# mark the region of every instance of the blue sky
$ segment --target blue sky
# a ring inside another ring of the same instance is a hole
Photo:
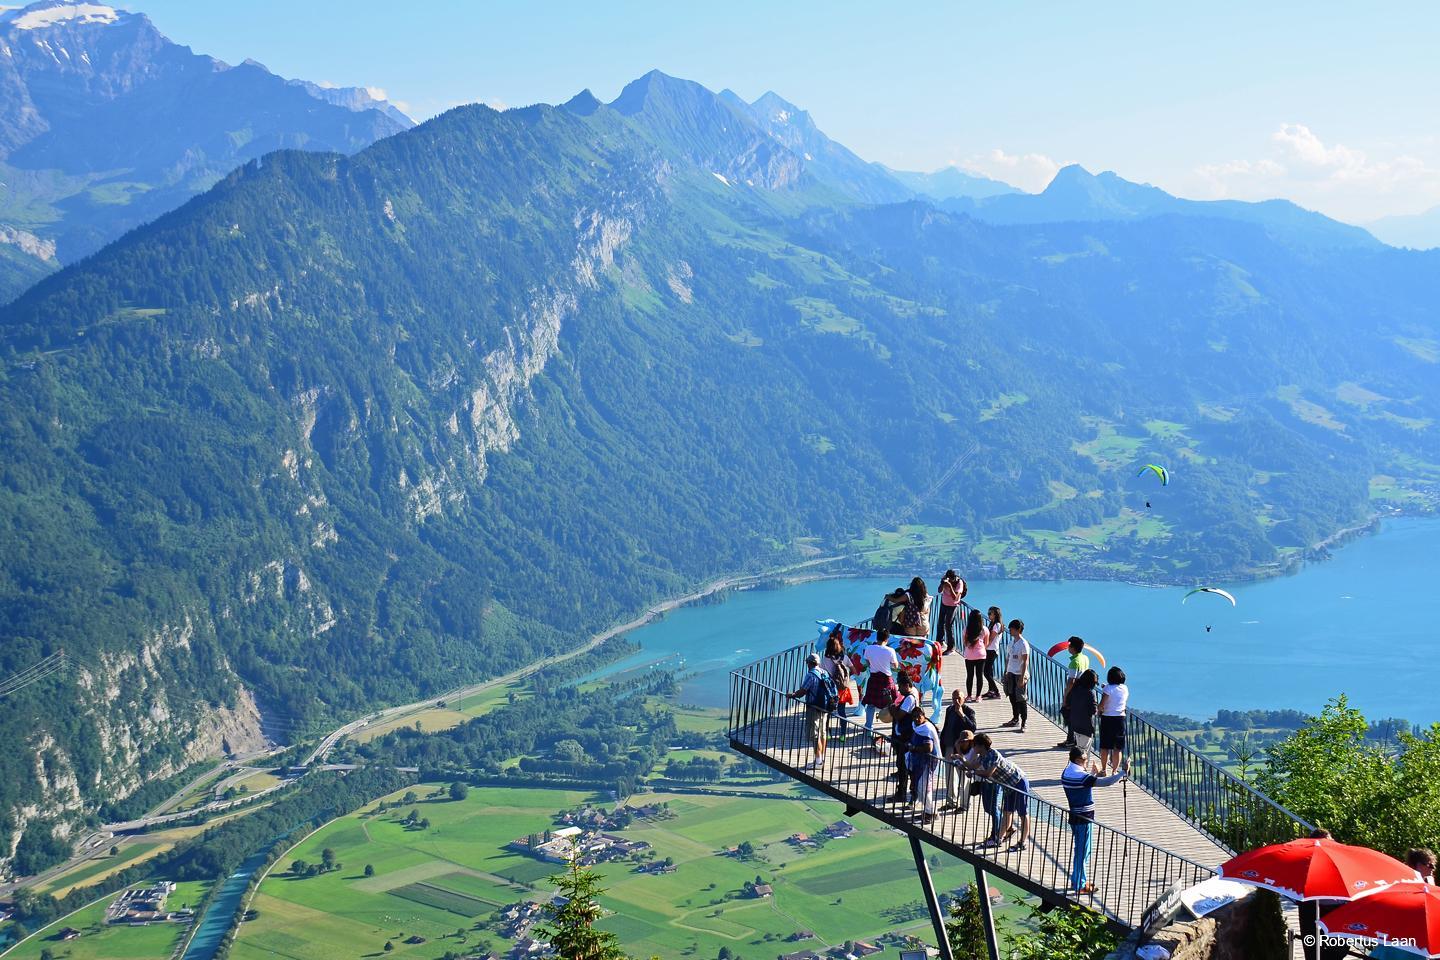
[[[251,56],[284,76],[379,88],[419,120],[463,101],[513,106],[563,100],[586,86],[607,101],[628,81],[654,67],[753,99],[769,88],[810,111],[822,129],[863,156],[905,169],[934,169],[950,163],[1039,190],[1060,163],[1077,162],[1196,198],[1282,196],[1355,223],[1440,205],[1440,4],[1233,3],[915,2],[904,4],[833,2],[465,2],[442,0],[405,4],[352,0],[249,0],[225,3],[188,0],[130,0],[119,5],[145,12],[173,39],[231,62]]]

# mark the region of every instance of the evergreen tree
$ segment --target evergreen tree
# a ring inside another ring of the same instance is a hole
[[[554,910],[550,922],[540,928],[539,936],[548,941],[562,960],[629,960],[620,948],[617,935],[611,932],[596,930],[593,924],[602,916],[597,897],[603,892],[599,885],[599,877],[592,869],[584,868],[572,856],[568,872],[549,878],[567,901],[562,907]]]
[[[962,896],[952,904],[950,915],[945,922],[946,936],[955,957],[968,960],[988,956],[988,947],[977,886],[972,884],[966,888]]]

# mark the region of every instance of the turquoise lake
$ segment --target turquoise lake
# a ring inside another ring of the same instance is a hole
[[[1327,700],[1343,692],[1371,718],[1398,717],[1426,723],[1440,719],[1436,698],[1440,667],[1436,646],[1440,639],[1440,519],[1388,520],[1379,533],[1346,544],[1328,561],[1311,564],[1295,575],[1261,582],[1222,585],[1238,597],[1235,609],[1218,597],[1202,594],[1181,605],[1186,588],[1083,581],[971,581],[969,601],[977,605],[999,604],[1006,618],[1023,618],[1028,640],[1045,648],[1076,633],[1097,646],[1109,662],[1125,668],[1136,708],[1208,718],[1218,709],[1293,708],[1316,713]],[[849,623],[869,616],[897,578],[816,581],[774,590],[743,591],[719,603],[685,607],[628,635],[642,650],[603,671],[608,674],[664,662],[684,662],[683,702],[722,706],[728,702],[728,670],[761,656],[815,637],[814,621],[834,617]],[[934,589],[940,571],[918,571]]]

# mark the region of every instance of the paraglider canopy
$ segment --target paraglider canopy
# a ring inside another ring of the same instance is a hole
[[[1084,652],[1098,661],[1102,667],[1108,666],[1106,659],[1099,649],[1089,643],[1085,643]],[[1065,640],[1055,644],[1047,652],[1048,656],[1053,657],[1069,648],[1069,641]]]
[[[1201,587],[1189,591],[1182,600],[1182,603],[1187,602],[1190,597],[1200,593],[1207,593],[1219,596],[1229,601],[1232,606],[1237,606],[1236,598],[1231,594],[1223,589],[1211,587]]]
[[[1136,476],[1141,476],[1148,472],[1154,472],[1156,476],[1160,479],[1162,486],[1168,486],[1168,471],[1165,467],[1155,464],[1146,464],[1137,472]]]

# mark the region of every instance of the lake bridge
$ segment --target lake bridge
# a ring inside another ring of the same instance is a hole
[[[864,813],[907,835],[942,958],[952,960],[944,932],[944,918],[925,858],[926,845],[974,866],[977,891],[987,891],[991,874],[1040,899],[1045,908],[1074,902],[1100,911],[1119,932],[1145,927],[1165,898],[1214,876],[1219,865],[1239,851],[1304,835],[1312,827],[1226,770],[1132,711],[1127,718],[1127,754],[1131,767],[1126,784],[1096,789],[1096,820],[1091,829],[1093,852],[1087,875],[1096,893],[1079,898],[1069,891],[1074,841],[1060,778],[1069,756],[1055,745],[1065,737],[1061,709],[1066,680],[1064,666],[1032,647],[1028,693],[1029,719],[1024,732],[1000,726],[1011,714],[1008,699],[984,700],[974,704],[980,731],[989,733],[1001,753],[1029,775],[1030,843],[1020,851],[981,846],[993,833],[993,819],[976,796],[965,811],[943,808],[932,822],[923,822],[907,803],[895,802],[894,758],[878,750],[859,719],[837,715],[830,719],[827,750],[820,765],[809,765],[814,753],[805,729],[805,705],[790,696],[804,677],[806,656],[817,651],[813,640],[779,652],[732,671],[729,739],[737,751],[844,804],[847,816]],[[937,798],[952,784],[957,798],[968,798],[973,775],[952,760],[942,760],[935,777]],[[958,651],[945,657],[941,669],[944,690],[964,689],[964,663]],[[999,958],[989,898],[979,897],[992,958]],[[1008,637],[1002,639],[997,671],[1004,666]],[[963,604],[956,623],[964,623]]]

